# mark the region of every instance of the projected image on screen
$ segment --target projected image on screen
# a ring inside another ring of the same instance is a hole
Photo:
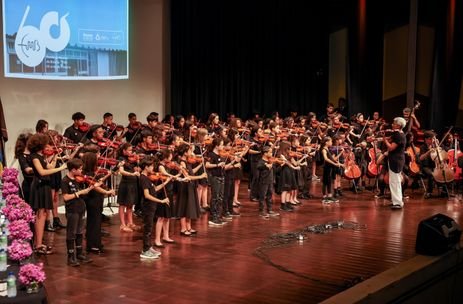
[[[128,0],[3,0],[3,28],[5,77],[44,79],[63,79],[67,80],[80,79],[128,79]]]

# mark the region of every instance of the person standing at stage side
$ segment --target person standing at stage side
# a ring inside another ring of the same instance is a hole
[[[401,117],[395,117],[392,124],[393,133],[390,138],[385,138],[384,142],[387,148],[389,168],[389,184],[392,201],[391,209],[402,209],[404,204],[402,194],[402,187],[401,183],[402,179],[401,173],[405,163],[405,151],[406,139],[405,135],[402,131],[406,124],[405,119]]]

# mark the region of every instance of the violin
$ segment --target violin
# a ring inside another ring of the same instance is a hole
[[[93,178],[93,177],[85,175],[77,175],[79,176],[75,176],[75,178],[76,182],[81,184],[84,183],[89,185],[93,185],[98,182]]]
[[[174,150],[174,145],[167,145],[155,143],[151,144],[147,144],[147,147],[149,151],[157,150],[161,150],[165,149]]]
[[[164,163],[165,166],[170,169],[179,171],[183,169],[178,163],[171,161]]]
[[[203,158],[200,156],[191,156],[191,155],[187,157],[187,162],[190,164],[194,164],[202,162]]]
[[[133,153],[127,156],[128,157],[128,161],[131,163],[137,163],[145,156],[142,154],[137,154]]]
[[[118,147],[123,143],[116,141],[111,141],[110,139],[104,138],[97,143],[98,146],[102,148],[106,148],[110,147],[116,149],[120,148]]]
[[[129,125],[131,129],[136,130],[137,130],[143,126],[143,124],[141,122],[137,121],[135,122],[129,124]]]
[[[62,149],[54,147],[50,147],[43,149],[42,152],[44,156],[51,156],[53,155],[62,153],[63,151]]]
[[[293,158],[299,158],[303,157],[303,153],[295,151],[288,151],[288,155]]]
[[[86,122],[82,122],[82,124],[78,126],[78,128],[80,131],[85,133],[89,131],[91,126],[90,124]]]
[[[328,128],[328,124],[327,124],[316,120],[311,122],[311,127],[314,128],[319,128],[324,129]]]
[[[286,161],[281,158],[275,157],[270,157],[265,160],[268,162],[274,164],[274,163],[282,165],[286,163]]]
[[[345,123],[337,122],[339,123],[335,123],[334,122],[333,127],[337,129],[341,128],[344,129],[348,129],[350,127],[349,123]]]
[[[100,166],[104,165],[115,166],[120,162],[118,160],[113,158],[99,157],[97,161],[98,165]]]
[[[170,177],[162,174],[158,172],[154,173],[153,173],[149,175],[148,176],[149,180],[154,182],[161,181],[165,181]]]
[[[125,127],[123,125],[119,125],[115,123],[112,123],[108,126],[111,131],[117,130],[115,131],[118,132],[124,131]]]

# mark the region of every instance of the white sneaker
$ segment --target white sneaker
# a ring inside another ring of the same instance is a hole
[[[158,259],[160,256],[156,254],[149,250],[148,250],[144,252],[143,251],[140,255],[140,258],[147,259]]]
[[[148,250],[151,252],[156,255],[160,256],[162,253],[161,252],[157,250],[152,247]]]

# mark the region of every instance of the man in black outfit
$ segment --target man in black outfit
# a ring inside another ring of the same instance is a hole
[[[404,204],[402,194],[402,186],[401,184],[402,178],[401,174],[405,163],[405,153],[406,137],[402,130],[405,127],[406,123],[405,119],[401,117],[395,117],[392,124],[393,133],[390,138],[385,138],[384,143],[386,144],[389,167],[389,181],[392,203],[391,209],[402,209]]]

